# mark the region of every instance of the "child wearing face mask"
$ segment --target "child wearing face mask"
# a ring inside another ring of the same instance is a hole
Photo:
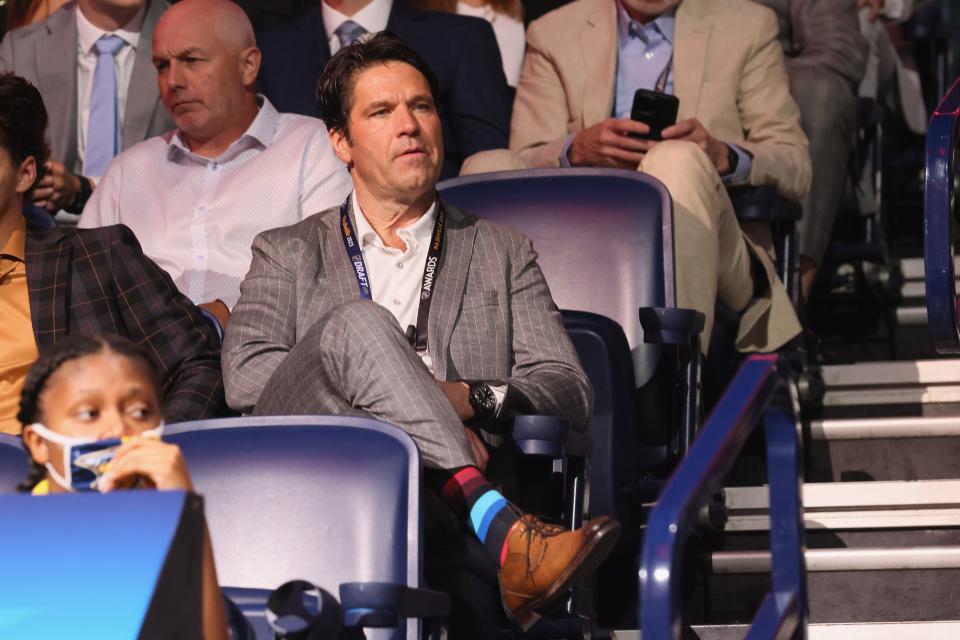
[[[130,488],[152,488],[162,490],[193,490],[186,463],[178,447],[161,441],[163,422],[157,378],[149,357],[127,339],[116,336],[93,336],[76,334],[46,351],[32,366],[23,387],[18,418],[23,426],[22,437],[31,458],[31,473],[18,489],[38,495],[93,489],[104,492]],[[203,546],[203,625],[205,638],[227,638],[227,624],[217,580],[209,534],[205,531]]]

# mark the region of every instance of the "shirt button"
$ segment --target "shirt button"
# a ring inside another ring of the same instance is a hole
[[[393,302],[393,304],[398,306],[402,304],[401,300],[399,299],[394,299]]]
[[[194,257],[196,263],[202,263],[204,260],[204,256],[202,255],[196,255],[195,258]]]
[[[210,167],[212,171],[217,171],[219,167],[218,163],[214,163],[211,163]]]
[[[404,263],[402,262],[398,262],[396,265],[396,266],[398,269],[402,269],[404,267]]]
[[[197,208],[197,212],[203,214],[201,213],[206,213],[207,209],[205,208],[207,207],[201,206]]]
[[[653,52],[647,52],[645,53],[645,57],[647,60],[651,60],[655,57],[655,53]]]

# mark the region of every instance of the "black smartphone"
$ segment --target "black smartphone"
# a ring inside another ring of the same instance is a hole
[[[636,136],[645,139],[662,140],[662,130],[676,123],[679,106],[679,101],[676,96],[645,89],[639,89],[635,91],[631,112],[631,119],[647,124],[650,128],[650,132],[646,135]]]

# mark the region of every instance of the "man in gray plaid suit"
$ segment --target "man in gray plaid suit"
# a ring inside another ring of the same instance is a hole
[[[383,33],[341,49],[331,60],[320,79],[317,102],[337,155],[349,168],[355,189],[342,207],[329,209],[292,226],[262,233],[254,240],[252,265],[244,281],[222,352],[228,402],[234,409],[268,415],[318,413],[371,416],[400,426],[416,440],[424,459],[427,481],[466,522],[499,566],[501,595],[509,613],[525,628],[559,600],[574,581],[593,570],[609,553],[620,531],[617,522],[598,517],[574,532],[544,524],[510,504],[483,476],[487,451],[472,427],[476,421],[528,411],[569,417],[576,429],[584,429],[591,414],[592,391],[564,329],[528,239],[440,201],[435,192],[443,155],[436,80],[426,63],[395,35]]]

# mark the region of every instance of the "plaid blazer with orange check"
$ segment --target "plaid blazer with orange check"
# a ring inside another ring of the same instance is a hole
[[[129,338],[152,356],[160,378],[167,421],[172,422],[216,416],[225,408],[218,341],[212,329],[199,318],[196,307],[180,293],[167,273],[144,255],[132,231],[122,224],[94,229],[59,227],[48,229],[28,227],[25,256],[32,324],[39,352],[75,332],[118,334]]]

